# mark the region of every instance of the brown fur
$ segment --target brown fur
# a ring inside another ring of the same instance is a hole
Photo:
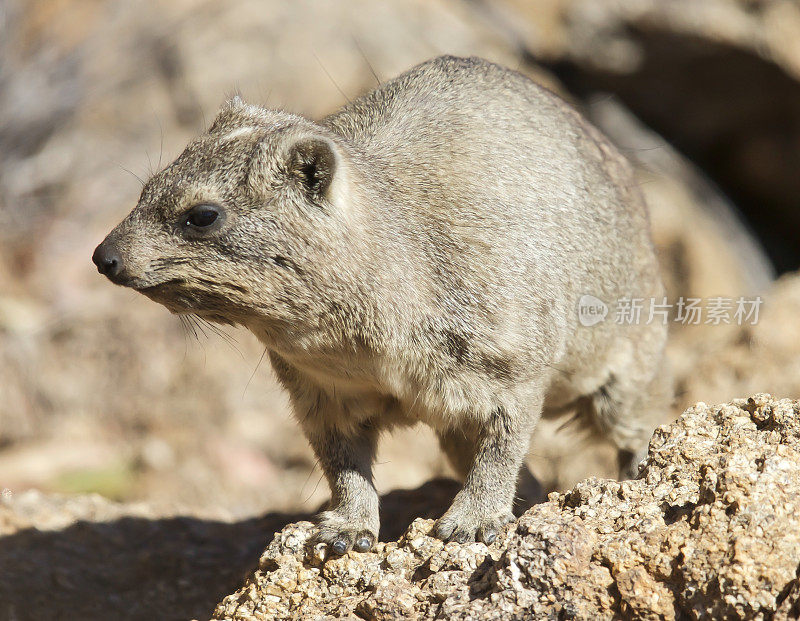
[[[617,325],[612,318],[591,328],[578,324],[578,297],[591,294],[613,305],[618,298],[662,295],[646,212],[626,162],[601,134],[559,98],[518,74],[482,60],[442,57],[422,64],[316,123],[286,112],[255,107],[234,99],[176,161],[148,181],[137,206],[100,247],[120,260],[122,269],[111,279],[141,291],[174,311],[247,327],[267,346],[274,369],[290,394],[299,423],[320,460],[332,490],[331,508],[320,517],[320,539],[337,551],[369,549],[378,533],[378,500],[370,472],[380,431],[422,421],[432,426],[466,483],[435,529],[442,539],[491,541],[510,514],[517,479],[531,433],[542,411],[585,403],[599,429],[629,455],[641,452],[659,409],[650,404],[660,384],[665,327],[659,324]],[[213,204],[221,216],[206,232],[186,225],[187,213],[198,204]]]

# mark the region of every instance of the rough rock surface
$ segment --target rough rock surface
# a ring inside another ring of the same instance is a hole
[[[492,545],[444,543],[428,536],[433,521],[418,519],[398,541],[379,544],[375,552],[320,560],[318,551],[309,547],[310,522],[292,523],[279,532],[261,558],[260,568],[239,591],[225,598],[215,610],[215,619],[413,618],[483,619],[518,618],[793,618],[800,612],[800,586],[797,573],[800,560],[800,401],[780,400],[762,394],[716,407],[700,403],[687,410],[674,424],[657,429],[638,479],[624,482],[588,479],[564,494],[551,493],[548,501],[529,510]]]

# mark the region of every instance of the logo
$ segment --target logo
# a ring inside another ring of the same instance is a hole
[[[578,308],[578,318],[582,326],[590,327],[604,321],[608,313],[608,307],[603,301],[592,295],[584,295],[579,299]]]

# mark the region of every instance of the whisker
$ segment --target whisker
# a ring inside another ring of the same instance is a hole
[[[242,359],[245,358],[238,346],[238,342],[235,338],[220,327],[202,318],[198,319],[212,332],[224,341],[239,354]]]
[[[382,83],[382,82],[366,55],[359,42],[355,35],[352,35],[353,41],[360,54],[367,65],[372,75],[375,79],[379,87]]]
[[[192,335],[195,339],[199,341],[197,333],[191,320],[189,315],[179,315],[179,318],[187,336]]]
[[[255,375],[263,361],[265,356],[267,352],[267,347],[265,347],[254,370],[251,375],[243,391],[242,397],[244,398],[246,391]]]
[[[315,58],[324,72],[331,81],[336,88],[345,99],[348,103],[352,104],[351,100],[339,86],[325,67],[320,59],[315,52],[312,52]]]
[[[204,328],[204,326],[199,317],[195,316],[193,316],[193,322],[196,326],[198,330],[202,333],[205,339],[209,339],[208,334]]]
[[[140,177],[132,171],[124,166],[119,162],[115,160],[112,160],[116,165],[124,171],[128,173],[138,180],[142,186],[142,188],[145,184],[145,181]]]
[[[199,333],[197,332],[201,332],[199,325],[195,316],[191,315],[188,318],[191,325],[197,341],[200,342]]]
[[[312,491],[303,501],[304,504],[315,494],[325,474],[321,472],[316,484],[313,490]]]
[[[156,114],[156,119],[159,124],[160,130],[160,149],[158,163],[158,170],[160,171],[161,169],[163,153],[164,134],[163,130],[163,126],[158,116]]]
[[[308,475],[301,488],[301,495],[308,484],[311,477],[317,469],[319,465],[319,460],[320,459],[316,458],[313,465],[308,474]],[[316,486],[315,489],[302,501],[304,505],[311,497],[316,490]]]

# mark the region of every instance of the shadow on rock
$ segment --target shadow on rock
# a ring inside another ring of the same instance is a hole
[[[310,513],[272,513],[265,516],[231,523],[186,517],[155,519],[128,517],[106,522],[79,521],[62,530],[46,531],[31,528],[0,538],[0,619],[167,619],[208,618],[217,602],[236,589],[257,566],[259,557],[275,533],[291,522],[313,519]],[[382,525],[381,540],[397,539],[416,517],[438,517],[446,508],[460,486],[454,480],[435,479],[414,490],[395,490],[381,498]]]

